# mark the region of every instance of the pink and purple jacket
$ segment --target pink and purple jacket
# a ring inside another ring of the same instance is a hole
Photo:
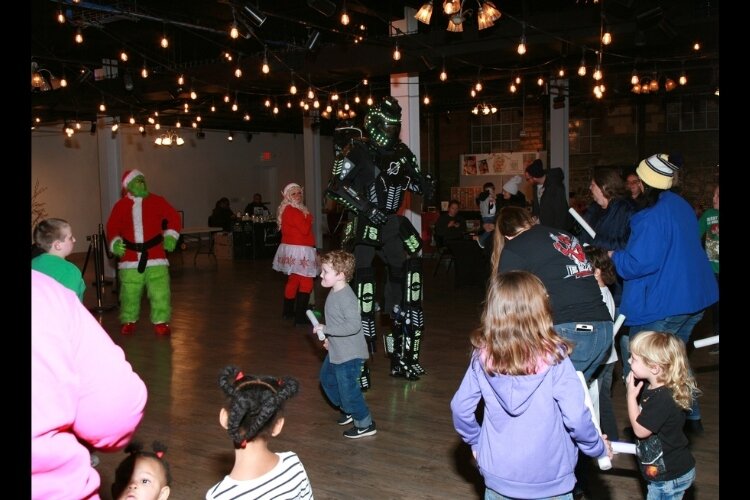
[[[147,387],[125,358],[123,351],[110,338],[73,292],[46,275],[31,270],[32,289],[31,402],[31,473],[32,499],[80,499],[97,498],[101,478],[91,466],[89,450],[80,442],[88,443],[94,448],[109,451],[120,449],[128,443],[142,418],[147,398]]]

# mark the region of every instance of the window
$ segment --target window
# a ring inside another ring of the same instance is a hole
[[[511,152],[520,150],[521,113],[519,108],[499,109],[497,113],[485,116],[481,115],[471,121],[471,153],[478,154],[486,154],[498,152]]]
[[[719,126],[719,98],[712,95],[688,95],[686,96],[681,96],[675,100],[667,103],[666,110],[666,128],[667,132],[676,132],[710,130],[718,130]]]
[[[569,122],[569,151],[571,155],[576,154],[584,154],[599,153],[601,150],[601,120],[598,118],[571,118]]]

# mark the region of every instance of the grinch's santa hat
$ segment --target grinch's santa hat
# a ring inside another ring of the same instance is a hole
[[[139,176],[143,176],[142,172],[136,169],[125,171],[122,178],[122,188],[127,189],[128,184],[134,179]]]

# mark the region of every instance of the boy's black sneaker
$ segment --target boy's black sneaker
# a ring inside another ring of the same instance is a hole
[[[354,426],[349,429],[343,433],[344,437],[348,438],[355,439],[376,434],[377,431],[374,420],[368,427],[361,428]]]
[[[338,418],[336,423],[339,425],[345,425],[350,423],[354,420],[353,419],[351,414],[343,414]]]

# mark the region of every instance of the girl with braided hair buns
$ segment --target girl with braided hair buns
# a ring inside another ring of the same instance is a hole
[[[153,451],[144,450],[141,442],[133,441],[126,447],[125,452],[129,455],[118,466],[115,472],[115,479],[111,488],[112,498],[116,500],[166,500],[170,494],[171,475],[169,465],[164,458],[166,447],[158,441],[153,442]]]
[[[223,500],[247,495],[254,499],[313,499],[313,493],[304,467],[296,454],[290,451],[278,453],[268,450],[268,439],[280,434],[285,421],[282,412],[285,401],[296,394],[299,389],[299,382],[291,377],[278,378],[267,376],[246,375],[235,366],[226,366],[219,375],[219,385],[227,397],[219,415],[221,426],[226,429],[233,442],[235,450],[235,462],[231,472],[207,491],[205,500]]]

